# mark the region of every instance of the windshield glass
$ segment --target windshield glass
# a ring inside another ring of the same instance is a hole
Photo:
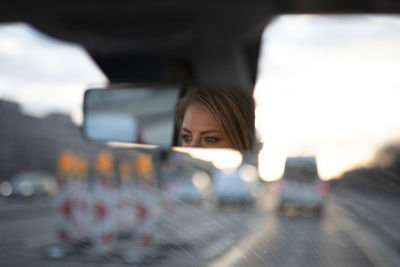
[[[82,105],[84,89],[107,83],[107,78],[82,46],[54,39],[41,33],[28,24],[0,25],[0,205],[0,253],[2,266],[329,266],[400,266],[400,230],[397,215],[400,211],[400,89],[400,17],[390,15],[285,15],[276,17],[265,28],[261,39],[257,79],[254,90],[257,138],[258,142],[252,151],[171,147],[152,147],[88,142],[82,136]],[[156,135],[171,140],[173,130],[164,107],[166,99],[177,96],[177,92],[162,96],[155,91],[150,99],[135,104],[136,111],[158,111],[151,115],[137,119]],[[124,117],[107,114],[107,119],[122,124]],[[104,137],[100,131],[109,130],[106,124],[93,130],[99,137]],[[240,50],[235,42],[234,59],[240,63]],[[187,37],[178,35],[173,43]],[[135,135],[134,131],[122,134]]]

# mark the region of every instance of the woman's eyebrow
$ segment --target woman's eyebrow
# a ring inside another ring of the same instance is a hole
[[[191,133],[191,131],[186,128],[183,127],[182,130],[186,132]]]
[[[218,130],[212,129],[208,129],[210,130],[201,131],[200,134],[204,134],[215,133],[220,133],[220,131]]]
[[[220,133],[220,131],[215,129],[207,129],[209,130],[201,131],[200,134],[205,135],[203,134],[216,133]],[[193,133],[188,129],[183,127],[182,130],[183,131],[190,133]]]

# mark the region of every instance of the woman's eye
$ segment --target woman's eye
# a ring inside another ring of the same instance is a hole
[[[219,140],[217,138],[213,137],[206,137],[205,140],[206,143],[215,143]]]
[[[181,138],[183,142],[188,143],[192,141],[192,137],[188,135],[182,135]]]

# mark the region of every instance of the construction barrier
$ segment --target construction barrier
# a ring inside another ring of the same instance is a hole
[[[133,157],[120,157],[116,160],[109,151],[102,151],[94,157],[91,164],[85,156],[67,151],[60,154],[58,161],[58,167],[60,190],[56,200],[57,208],[59,212],[59,221],[57,225],[57,234],[60,244],[49,247],[47,253],[50,258],[58,258],[73,254],[80,250],[90,249],[85,252],[97,255],[108,255],[121,249],[119,239],[123,238],[132,244],[135,252],[135,259],[143,258],[151,252],[157,242],[157,236],[160,232],[160,224],[161,216],[171,215],[172,203],[163,199],[160,193],[160,186],[152,157],[148,154],[140,154]]]
[[[151,156],[147,154],[141,154],[136,158],[135,167],[137,180],[136,187],[136,199],[135,203],[136,211],[136,221],[137,225],[136,230],[139,241],[139,245],[146,248],[152,245],[156,238],[155,231],[159,213],[159,196],[157,188],[157,183],[155,175],[155,171]]]
[[[118,206],[117,213],[118,235],[125,237],[130,237],[134,236],[136,215],[135,204],[135,183],[133,175],[133,164],[131,160],[125,158],[121,158],[119,162],[119,171],[120,181],[118,193]]]
[[[101,152],[95,159],[95,179],[93,187],[92,228],[92,237],[96,252],[100,254],[108,253],[113,249],[113,245],[116,239],[116,229],[117,231],[116,222],[116,194],[114,186],[114,169],[113,158],[111,154],[107,152]]]
[[[57,234],[59,239],[64,242],[78,242],[80,237],[79,234],[79,221],[76,215],[77,200],[76,198],[77,194],[76,189],[77,188],[76,181],[76,155],[70,152],[65,152],[60,155],[58,161],[59,183],[60,191],[56,199],[56,205],[60,215],[58,224],[57,229]]]

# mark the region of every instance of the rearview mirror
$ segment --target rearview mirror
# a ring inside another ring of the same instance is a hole
[[[173,145],[174,131],[174,109],[180,93],[180,86],[128,85],[120,85],[99,89],[90,89],[86,91],[84,99],[84,117],[83,132],[86,138],[93,141],[103,141],[101,142],[113,141],[166,146]]]

